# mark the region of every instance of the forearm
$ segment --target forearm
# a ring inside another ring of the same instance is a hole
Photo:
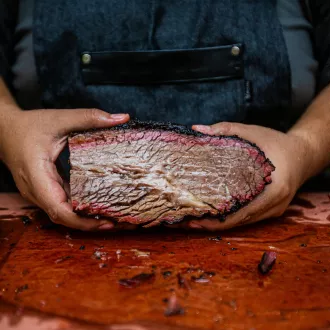
[[[0,76],[0,160],[2,159],[2,155],[1,146],[4,138],[4,134],[3,133],[5,125],[9,126],[10,119],[12,119],[17,113],[17,112],[21,111],[5,84],[2,78]]]
[[[307,162],[306,171],[304,181],[317,174],[330,164],[330,85],[320,93],[301,118],[290,130],[288,134],[300,137],[305,141],[308,146],[306,154],[302,156]]]
[[[15,109],[18,109],[18,107],[15,101],[10,92],[5,84],[3,80],[0,75],[0,115],[7,112],[6,109],[8,107]]]

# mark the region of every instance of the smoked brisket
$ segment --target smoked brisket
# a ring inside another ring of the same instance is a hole
[[[72,134],[69,139],[71,172],[70,177],[71,197],[73,209],[77,213],[90,216],[108,217],[118,222],[126,222],[150,227],[162,223],[174,224],[187,218],[209,216],[224,220],[227,215],[236,211],[252,200],[265,189],[266,184],[271,183],[271,174],[275,169],[271,162],[257,146],[236,136],[208,136],[178,125],[169,124],[136,122],[132,121],[127,124],[108,129]]]

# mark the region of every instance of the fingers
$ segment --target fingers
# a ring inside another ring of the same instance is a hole
[[[221,221],[215,218],[205,218],[200,220],[196,219],[189,222],[188,226],[193,229],[202,229],[212,231],[224,230],[239,226],[250,224],[266,219],[280,216],[283,212],[284,208],[278,207],[274,203],[271,198],[272,194],[269,194],[269,199],[268,197],[260,196],[261,197],[265,197],[258,200],[258,198],[237,212],[231,214],[226,217],[225,221]]]
[[[260,126],[257,131],[253,125],[249,125],[237,123],[226,122],[223,122],[208,126],[204,125],[195,125],[191,128],[204,134],[217,136],[222,135],[228,136],[237,135],[248,140],[252,141],[256,140],[256,136],[260,130]]]
[[[113,228],[114,226],[112,222],[107,220],[101,220],[81,217],[73,212],[71,206],[68,201],[68,197],[58,179],[60,177],[54,171],[55,167],[53,163],[45,161],[42,165],[36,164],[31,164],[31,168],[38,174],[27,176],[34,181],[29,183],[32,198],[37,204],[40,207],[47,213],[52,221],[69,227],[86,231],[97,230],[108,230]]]
[[[76,131],[81,131],[96,128],[105,128],[114,126],[125,123],[129,120],[129,114],[110,114],[106,112],[96,109],[73,109],[71,110],[58,110],[54,111],[54,117],[56,117],[57,130],[59,129],[62,134],[65,135],[71,132]]]
[[[188,226],[193,229],[199,230],[216,231],[221,231],[229,229],[236,227],[255,223],[266,219],[273,218],[279,216],[275,210],[272,209],[267,212],[263,214],[248,214],[235,219],[230,219],[229,215],[224,222],[222,222],[215,218],[207,218],[199,220],[194,220],[189,222]]]
[[[252,201],[247,205],[242,208],[238,211],[227,216],[224,222],[215,217],[211,217],[197,218],[193,220],[187,221],[182,222],[174,225],[165,225],[166,227],[186,229],[203,230],[214,231],[230,229],[231,228],[242,225],[249,224],[271,217],[278,215],[280,213],[276,207],[276,201],[281,203],[282,199],[280,201],[273,198],[274,193],[270,186],[266,194],[262,194],[258,196]]]
[[[247,224],[251,224],[258,221],[277,215],[278,211],[277,209],[277,205],[282,205],[282,198],[278,194],[277,198],[278,199],[274,198],[275,192],[273,187],[269,186],[265,192],[259,195],[247,205],[243,207],[236,212],[231,214],[226,217],[225,221],[221,221],[215,218],[210,218],[198,220],[198,219],[190,221],[188,225],[190,228],[197,229],[204,229],[212,231],[220,230],[224,230],[238,226]]]

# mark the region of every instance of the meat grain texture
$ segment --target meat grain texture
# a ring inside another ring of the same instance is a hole
[[[109,129],[92,131],[70,135],[69,142],[71,171],[70,176],[71,198],[74,211],[83,215],[108,217],[118,222],[137,224],[146,227],[154,226],[163,223],[171,224],[179,222],[187,218],[209,216],[224,220],[227,215],[238,210],[259,195],[271,181],[271,174],[275,169],[271,162],[257,146],[236,136],[226,136],[214,137],[195,132],[182,126],[170,124],[132,122]]]

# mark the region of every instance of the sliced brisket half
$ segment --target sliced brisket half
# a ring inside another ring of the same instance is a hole
[[[75,212],[86,215],[110,217],[117,221],[152,226],[164,222],[172,224],[181,221],[185,217],[213,216],[224,220],[226,215],[239,209],[263,191],[265,185],[271,183],[271,173],[275,168],[256,145],[235,136],[211,137],[177,125],[167,124],[133,122],[105,130],[93,131],[71,135],[69,140],[71,171],[70,180],[72,205]]]

